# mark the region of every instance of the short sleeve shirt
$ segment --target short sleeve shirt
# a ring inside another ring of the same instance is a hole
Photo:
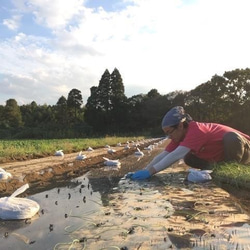
[[[230,127],[224,125],[213,123],[202,123],[193,121],[189,123],[187,132],[183,141],[177,143],[172,140],[166,147],[166,151],[171,152],[179,146],[184,146],[191,149],[191,153],[200,158],[210,162],[218,162],[224,160],[223,140],[223,136],[228,132],[235,132],[246,138],[250,141],[250,136],[247,135]]]

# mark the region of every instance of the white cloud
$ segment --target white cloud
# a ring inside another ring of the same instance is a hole
[[[194,0],[185,1],[147,0],[122,1],[128,5],[118,11],[107,12],[101,7],[93,9],[83,7],[84,0],[56,0],[52,1],[44,0],[15,0],[15,12],[20,14],[33,13],[36,22],[51,29],[53,37],[48,37],[28,35],[21,31],[13,37],[0,41],[0,85],[1,83],[1,73],[18,89],[16,82],[25,88],[25,80],[33,84],[33,94],[29,95],[23,91],[13,97],[17,99],[40,101],[55,104],[61,95],[67,96],[68,92],[73,88],[81,89],[85,103],[90,93],[90,89],[93,85],[97,86],[102,75],[106,68],[112,71],[116,66],[122,75],[126,93],[130,96],[133,94],[146,93],[154,87],[163,95],[175,90],[189,90],[210,79],[215,74],[222,74],[226,71],[250,66],[250,52],[249,48],[250,38],[248,27],[250,20],[248,13],[250,2],[246,0],[222,0],[218,1]],[[10,96],[14,93],[10,91]]]
[[[44,25],[52,29],[61,28],[68,24],[75,15],[77,15],[82,8],[84,0],[52,0],[54,1],[46,0],[14,0],[13,3],[17,10],[23,13],[32,13],[34,16],[37,23]]]
[[[4,19],[3,21],[3,25],[7,26],[10,30],[17,30],[19,28],[21,17],[21,15],[15,15],[10,19]]]

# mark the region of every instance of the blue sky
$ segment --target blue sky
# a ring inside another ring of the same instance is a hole
[[[61,96],[67,96],[71,89],[76,88],[81,91],[85,104],[90,94],[90,88],[98,85],[104,70],[108,69],[111,73],[115,67],[119,70],[122,76],[125,89],[125,93],[128,97],[142,93],[147,94],[152,88],[156,88],[161,95],[177,90],[190,90],[207,81],[215,74],[222,75],[225,71],[250,67],[250,35],[249,31],[250,21],[249,11],[250,7],[250,0],[69,0],[0,0],[0,105],[5,105],[6,100],[13,98],[21,105],[35,101],[39,104],[55,104]]]

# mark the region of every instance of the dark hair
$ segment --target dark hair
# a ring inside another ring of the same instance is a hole
[[[189,126],[189,123],[186,119],[183,123],[182,121],[183,125],[183,127],[186,128]],[[169,127],[176,129],[178,128],[179,122],[178,124],[171,126]]]
[[[186,128],[189,126],[189,120],[188,122],[187,120],[183,122],[183,127]]]
[[[179,124],[180,123],[176,124],[172,126],[169,126],[172,128],[177,129],[177,128]]]

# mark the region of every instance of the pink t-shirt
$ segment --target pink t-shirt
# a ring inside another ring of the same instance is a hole
[[[165,151],[171,152],[179,146],[184,146],[191,149],[191,153],[200,158],[210,162],[218,162],[224,160],[223,145],[223,137],[225,133],[230,132],[235,132],[241,135],[250,140],[250,136],[243,133],[230,127],[224,125],[213,123],[202,123],[193,121],[189,123],[188,130],[185,137],[183,141],[179,143],[177,143],[172,140],[166,147]]]

